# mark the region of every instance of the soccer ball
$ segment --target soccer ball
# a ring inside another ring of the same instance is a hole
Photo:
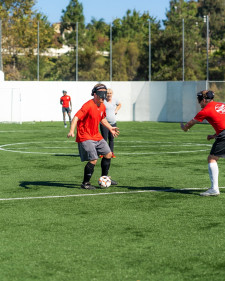
[[[98,181],[98,183],[101,187],[108,188],[111,184],[111,179],[107,176],[101,176]]]

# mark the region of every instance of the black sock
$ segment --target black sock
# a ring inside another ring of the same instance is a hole
[[[84,170],[84,176],[83,183],[88,182],[89,182],[94,171],[94,169],[95,165],[89,162],[88,162],[85,167]]]
[[[107,176],[108,174],[109,169],[110,167],[111,159],[106,159],[108,158],[103,157],[101,163],[102,172],[102,176]]]

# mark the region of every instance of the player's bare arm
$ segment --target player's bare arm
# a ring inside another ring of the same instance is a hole
[[[181,123],[180,124],[182,130],[186,132],[193,126],[198,122],[197,120],[193,119],[191,120],[185,124]]]
[[[74,132],[77,125],[78,120],[79,120],[77,116],[73,116],[75,117],[72,119],[70,130],[67,136],[68,138],[73,137],[75,136]]]
[[[112,134],[115,138],[116,137],[119,135],[119,128],[117,127],[112,127],[108,122],[106,118],[105,118],[101,120],[101,124],[107,128]]]
[[[118,104],[115,111],[115,114],[116,116],[118,112],[121,107],[121,104]]]

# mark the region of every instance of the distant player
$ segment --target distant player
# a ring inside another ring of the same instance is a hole
[[[84,168],[84,174],[83,181],[80,188],[87,189],[95,189],[95,187],[91,185],[90,180],[94,171],[95,166],[97,163],[98,157],[101,153],[103,156],[101,163],[102,176],[108,176],[111,161],[112,153],[107,143],[103,138],[99,130],[99,123],[106,127],[112,134],[115,137],[119,135],[119,131],[117,127],[112,127],[106,119],[106,109],[104,104],[104,100],[106,97],[107,89],[104,84],[97,84],[92,90],[92,94],[93,98],[84,104],[81,108],[75,115],[72,121],[70,131],[66,137],[74,137],[74,131],[77,126],[77,130],[76,141],[78,145],[81,161],[88,161]],[[111,180],[111,185],[117,185],[116,181]]]
[[[219,171],[217,162],[221,156],[222,157],[225,158],[225,104],[212,101],[214,97],[214,92],[205,90],[197,93],[197,98],[200,105],[202,109],[194,118],[184,125],[185,124],[181,123],[181,129],[186,132],[193,126],[198,122],[202,122],[205,118],[212,126],[215,130],[216,133],[213,135],[208,135],[207,140],[215,139],[215,141],[208,157],[208,169],[209,175],[211,182],[211,188],[204,192],[199,194],[202,196],[215,196],[220,194],[218,183],[218,179]]]
[[[68,115],[70,124],[71,126],[71,119],[72,103],[71,98],[68,94],[67,96],[67,91],[64,90],[62,91],[63,95],[60,99],[60,104],[62,105],[62,109],[63,117],[64,127],[67,128],[66,119],[66,112]]]

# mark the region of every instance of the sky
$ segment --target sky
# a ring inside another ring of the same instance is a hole
[[[85,24],[91,23],[92,17],[99,21],[102,17],[106,23],[110,23],[116,18],[121,18],[121,19],[125,16],[128,9],[130,9],[132,12],[134,9],[142,14],[148,10],[150,16],[154,17],[158,20],[166,19],[166,12],[169,8],[169,4],[170,0],[79,0],[79,3],[82,3],[83,7],[83,12],[85,19]],[[62,10],[65,10],[71,0],[36,0],[35,9],[47,16],[48,20],[51,24],[53,23],[60,22],[62,14]]]

